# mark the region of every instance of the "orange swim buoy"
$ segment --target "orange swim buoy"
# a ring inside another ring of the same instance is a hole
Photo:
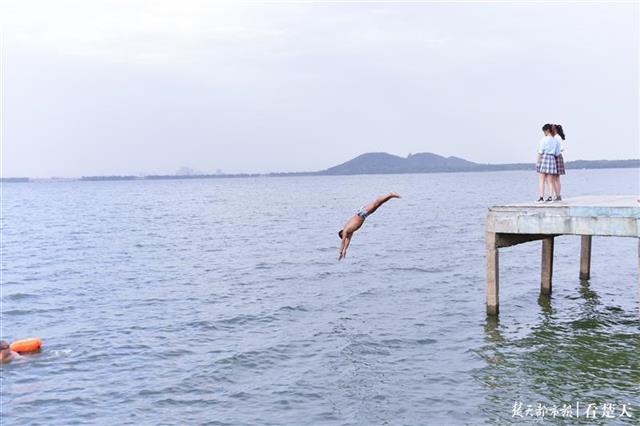
[[[10,344],[10,349],[13,351],[18,353],[35,352],[39,351],[41,349],[42,343],[40,338],[31,338],[27,339],[23,339],[15,341]]]

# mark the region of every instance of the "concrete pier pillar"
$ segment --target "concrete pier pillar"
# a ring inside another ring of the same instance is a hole
[[[488,315],[497,315],[499,311],[499,254],[496,239],[496,234],[492,232],[486,232],[485,234],[487,269],[486,307]]]
[[[554,244],[554,237],[550,237],[542,240],[542,251],[541,274],[541,293],[545,295],[550,295],[552,291],[553,260]]]
[[[582,235],[581,238],[580,266],[580,271],[579,278],[582,280],[586,280],[590,279],[591,254],[592,240],[592,235]]]

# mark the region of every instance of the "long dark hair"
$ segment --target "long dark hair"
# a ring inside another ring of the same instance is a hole
[[[552,125],[548,123],[543,125],[542,130],[543,131],[551,132],[552,130]]]
[[[566,139],[565,136],[562,126],[559,124],[555,124],[554,127],[556,133],[564,140]]]

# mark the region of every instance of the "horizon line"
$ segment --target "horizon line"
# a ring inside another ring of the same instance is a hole
[[[370,154],[386,154],[404,159],[419,154],[434,154],[432,153],[417,153],[404,157],[380,151],[361,154],[344,162],[321,170],[311,171],[244,172],[220,173],[195,172],[190,174],[166,173],[88,175],[39,177],[25,176],[0,176],[0,181],[7,182],[12,180],[17,181],[21,180],[36,181],[58,180],[81,181],[102,180],[139,180],[159,178],[169,179],[174,178],[213,178],[236,177],[265,177],[285,175],[334,175],[326,172],[333,168],[349,162],[363,155]],[[340,173],[335,175],[383,174],[409,174],[432,173],[480,172],[495,171],[515,171],[519,169],[485,170],[453,169],[447,170],[434,167],[432,171],[395,172],[387,173],[382,172]],[[607,159],[585,160],[580,159],[567,161],[567,165],[578,162],[639,162],[638,166],[624,167],[611,167],[615,168],[640,168],[640,158],[629,158],[625,159]],[[471,162],[475,165],[491,167],[523,166],[533,162],[492,163]],[[451,156],[447,157],[439,156],[443,158],[455,158],[470,161],[461,157]]]

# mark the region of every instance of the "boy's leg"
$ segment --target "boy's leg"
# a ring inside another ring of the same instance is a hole
[[[372,202],[365,206],[368,215],[369,215],[375,212],[381,205],[390,200],[390,199],[394,197],[390,194],[387,195],[378,197]]]

